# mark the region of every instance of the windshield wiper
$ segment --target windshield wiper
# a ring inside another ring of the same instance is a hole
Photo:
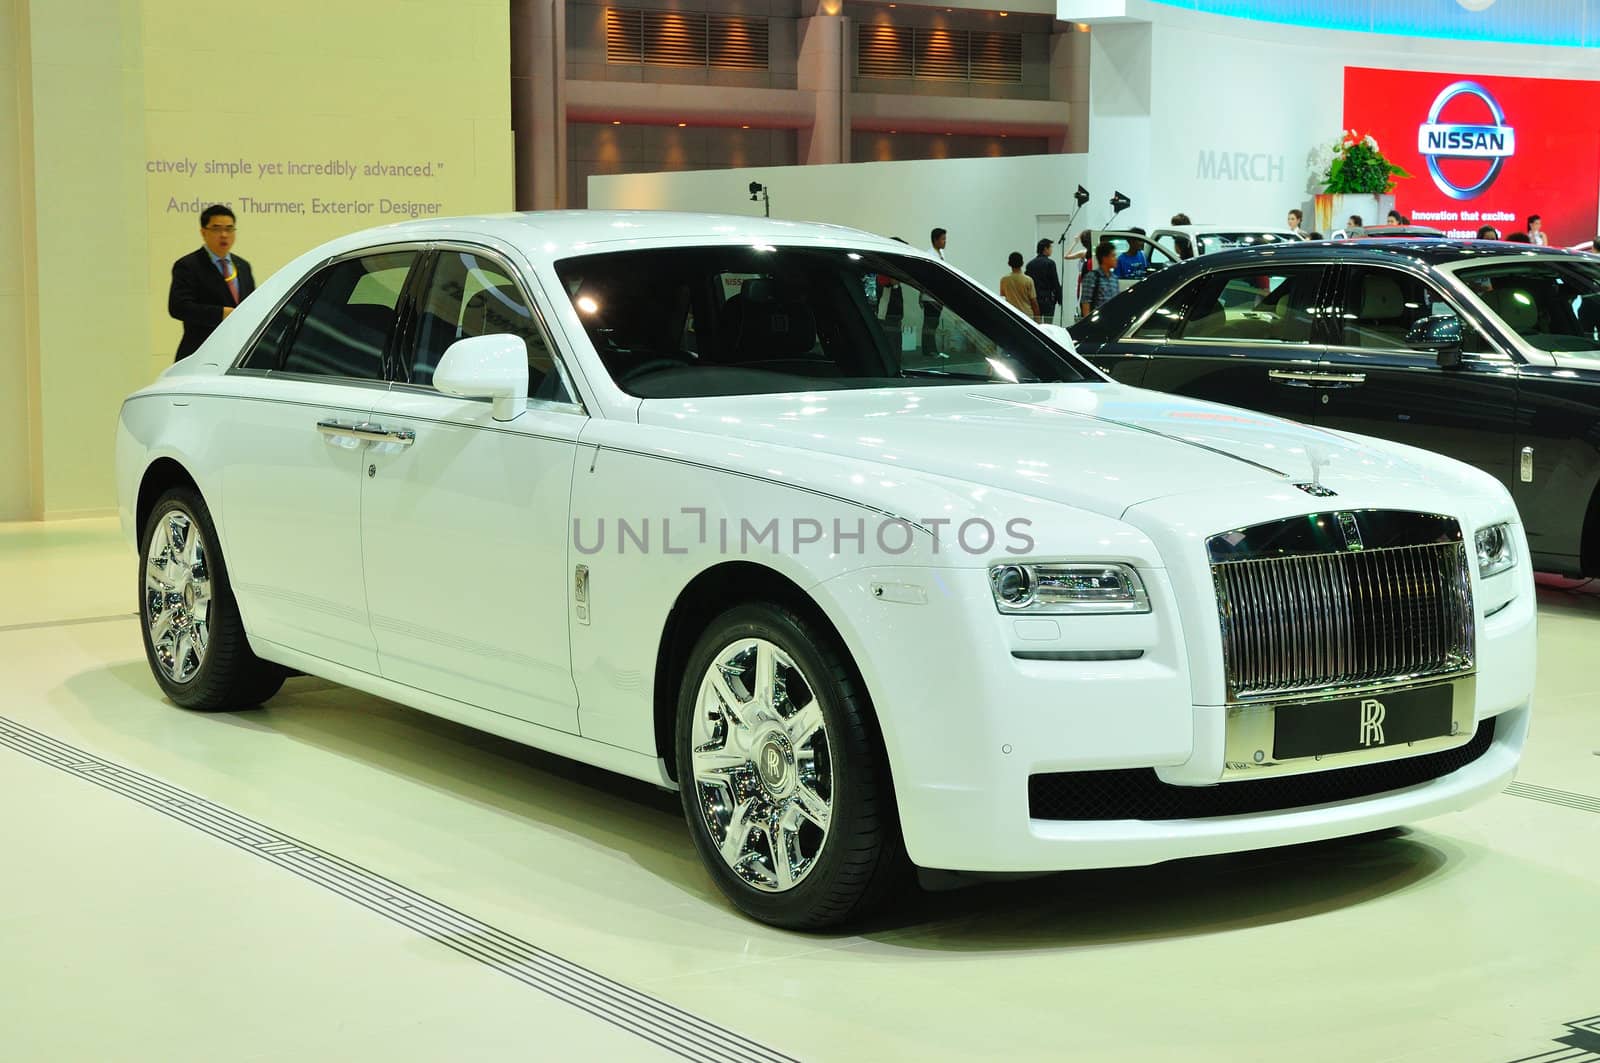
[[[944,370],[906,368],[902,367],[899,375],[903,377],[908,376],[931,377],[977,380],[990,380],[996,378],[991,374],[953,372]]]

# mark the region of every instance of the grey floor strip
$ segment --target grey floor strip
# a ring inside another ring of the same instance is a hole
[[[138,612],[91,617],[75,618],[0,626],[0,633],[58,627],[95,624],[137,618]]]
[[[130,799],[302,877],[480,963],[684,1058],[725,1063],[792,1063],[790,1057],[531,944],[369,870],[268,827],[199,796],[77,748],[9,718],[0,715],[0,745]]]
[[[1536,800],[1594,813],[1600,813],[1600,798],[1584,794],[1518,782],[1512,782],[1505,791],[1509,795]]]

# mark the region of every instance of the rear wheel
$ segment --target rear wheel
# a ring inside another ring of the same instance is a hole
[[[254,707],[277,692],[286,677],[283,668],[257,658],[250,650],[210,514],[197,492],[187,488],[172,488],[160,497],[146,522],[140,538],[140,591],[142,627],[148,662],[157,681],[168,698],[183,707],[205,712]]]
[[[677,724],[677,763],[683,806],[696,846],[717,884],[737,907],[760,921],[795,929],[821,929],[863,916],[903,879],[906,866],[888,774],[871,725],[871,708],[841,647],[805,617],[774,605],[752,604],[735,607],[712,621],[692,652],[680,691]]]

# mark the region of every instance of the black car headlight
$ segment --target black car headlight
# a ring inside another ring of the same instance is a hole
[[[1148,596],[1136,571],[1130,566],[1119,564],[1049,563],[1007,563],[991,566],[990,583],[997,607],[1001,613],[1032,615],[1145,613],[1151,611]]]
[[[1514,567],[1516,562],[1515,541],[1510,524],[1502,523],[1479,530],[1474,537],[1480,578],[1486,578]]]

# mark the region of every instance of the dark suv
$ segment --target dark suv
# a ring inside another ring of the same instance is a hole
[[[1600,574],[1600,257],[1512,243],[1389,240],[1277,245],[1208,255],[1162,271],[1114,299],[1071,329],[1079,349],[1120,382],[1252,408],[1311,424],[1420,446],[1468,462],[1500,478],[1517,498],[1537,568],[1570,575]]]

